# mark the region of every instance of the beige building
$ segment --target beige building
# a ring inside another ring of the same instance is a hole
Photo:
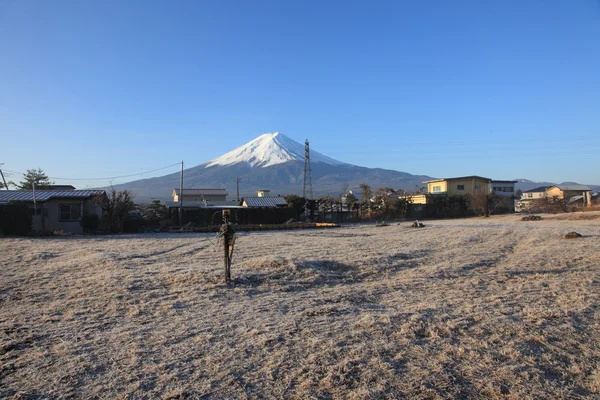
[[[428,193],[433,195],[442,194],[454,196],[455,195],[464,195],[468,194],[472,195],[483,194],[488,194],[490,190],[490,185],[491,179],[478,176],[467,176],[463,177],[438,179],[422,182],[427,184]]]
[[[569,199],[575,196],[583,196],[587,198],[591,192],[591,190],[589,187],[582,185],[561,185],[550,186],[546,191],[546,197],[550,200],[558,200]]]
[[[427,204],[427,195],[425,194],[416,194],[412,195],[403,195],[397,196],[401,199],[409,200],[411,204]]]
[[[543,186],[528,190],[522,193],[521,200],[537,200],[546,198],[546,190],[550,187],[546,186]]]

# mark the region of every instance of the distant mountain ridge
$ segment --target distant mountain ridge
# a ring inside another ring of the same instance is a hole
[[[581,183],[573,182],[563,182],[559,183],[549,182],[536,182],[521,178],[519,179],[515,179],[517,182],[515,186],[517,190],[518,189],[522,190],[523,192],[532,189],[543,186],[551,186],[559,184],[560,185],[578,185]],[[595,185],[583,184],[589,187],[592,191],[596,191],[600,190],[600,185]]]
[[[241,178],[240,187],[240,196],[255,195],[258,189],[268,189],[274,194],[302,194],[304,166],[304,146],[283,134],[277,132],[264,134],[240,147],[205,163],[184,170],[184,188],[226,188],[229,194],[228,199],[236,199],[236,177]],[[349,188],[357,193],[360,183],[367,183],[374,188],[382,186],[412,190],[417,185],[422,186],[422,182],[432,177],[424,175],[413,175],[405,172],[376,168],[369,168],[352,165],[328,157],[317,151],[310,149],[313,191],[315,197],[328,194],[335,195],[341,193],[341,184],[348,184]],[[173,189],[179,187],[179,172],[168,175],[129,182],[115,186],[118,190],[129,189],[136,195],[136,201],[143,202],[151,199],[170,200]]]
[[[304,146],[279,132],[264,134],[249,142],[229,152],[202,164],[184,170],[184,188],[226,188],[229,194],[228,199],[236,199],[236,178],[240,178],[240,197],[255,195],[257,190],[268,189],[273,194],[302,194],[304,165]],[[347,184],[349,188],[358,194],[360,183],[367,183],[374,189],[378,187],[390,187],[396,189],[414,190],[418,186],[423,186],[423,181],[435,179],[426,175],[418,175],[387,169],[361,167],[336,160],[312,149],[310,153],[311,161],[313,192],[315,197],[326,195],[338,195],[341,191],[341,186]],[[177,173],[115,185],[118,190],[128,189],[135,193],[137,202],[146,202],[152,199],[167,201],[172,200],[172,190],[179,187],[180,174]],[[549,186],[553,184],[548,182],[535,182],[525,179],[519,179],[516,188],[524,191],[539,186]]]
[[[242,163],[246,163],[252,167],[266,167],[292,161],[304,161],[305,146],[276,131],[275,133],[266,133],[238,148],[206,163],[206,167],[219,166],[224,166]],[[345,163],[330,158],[316,151],[312,150],[310,152],[311,163],[324,163],[330,165],[345,165]]]

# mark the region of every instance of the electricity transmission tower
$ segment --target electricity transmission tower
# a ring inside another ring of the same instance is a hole
[[[312,178],[311,173],[310,154],[309,143],[307,139],[305,142],[305,149],[304,178],[302,196],[307,200],[312,200],[313,198]]]

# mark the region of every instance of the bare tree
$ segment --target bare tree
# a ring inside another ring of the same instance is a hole
[[[135,206],[132,193],[126,190],[122,191],[116,191],[112,186],[107,194],[96,196],[95,201],[98,206],[102,208],[103,212],[102,220],[112,232],[123,232],[124,222],[130,211],[134,210]]]
[[[476,193],[471,196],[470,202],[472,211],[476,214],[486,216],[484,217],[489,217],[490,210],[489,212],[490,197],[483,193]]]
[[[361,195],[361,199],[363,202],[368,201],[370,200],[372,196],[372,192],[371,187],[367,184],[363,183],[361,184],[360,185]]]
[[[360,204],[361,214],[362,216],[365,211],[370,214],[371,204],[372,192],[371,188],[368,184],[364,183],[362,183],[361,185],[360,183],[361,197],[361,202]]]

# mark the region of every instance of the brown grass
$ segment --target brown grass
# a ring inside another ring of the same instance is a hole
[[[221,252],[209,234],[161,234],[88,238],[2,239],[0,269],[0,398],[353,398],[571,398],[600,396],[600,245],[600,220],[545,220],[534,223],[521,223],[518,216],[427,222],[425,229],[409,229],[410,222],[378,229],[371,225],[321,231],[259,232],[243,234],[237,239],[232,268],[233,285],[227,287],[222,282]],[[565,233],[575,230],[584,236],[576,241],[563,240]]]
[[[570,220],[574,221],[581,220],[593,220],[600,219],[600,213],[594,212],[577,212],[575,213],[568,213],[556,216],[548,217],[548,219],[563,220]]]

